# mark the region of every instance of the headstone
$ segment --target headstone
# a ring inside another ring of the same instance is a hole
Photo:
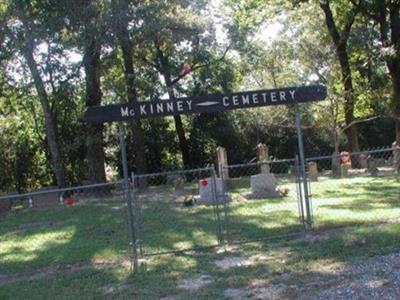
[[[223,203],[224,199],[223,186],[223,180],[220,178],[215,178],[215,190],[213,190],[213,177],[208,177],[210,178],[206,178],[199,180],[199,193],[200,197],[198,201],[196,202],[199,204],[215,204],[218,199],[218,203]],[[217,193],[214,195],[215,191]]]
[[[317,163],[315,162],[309,162],[308,165],[308,177],[310,181],[318,181],[318,172]]]
[[[0,213],[8,212],[10,211],[12,207],[12,203],[11,199],[4,199],[0,200]]]
[[[296,165],[292,165],[289,170],[289,174],[293,176],[298,176],[298,166]]]
[[[259,174],[251,176],[251,197],[249,198],[266,198],[277,197],[281,196],[278,190],[277,189],[277,181],[274,175],[270,173],[266,174]]]
[[[35,208],[54,206],[58,205],[60,202],[60,193],[57,191],[47,192],[44,191],[56,189],[58,187],[50,187],[40,190],[46,193],[41,194],[37,194],[32,196],[32,206]]]
[[[363,169],[367,169],[368,167],[368,156],[366,154],[362,153],[362,155],[361,153],[359,157],[360,167]]]
[[[225,180],[229,179],[229,174],[228,165],[227,154],[225,148],[219,146],[218,148],[217,146],[217,162],[218,166],[219,176]]]
[[[257,148],[257,160],[260,165],[260,173],[265,174],[270,173],[270,167],[268,163],[267,163],[269,159],[268,151],[268,147],[265,144],[259,143],[256,148]]]
[[[341,172],[340,161],[339,153],[338,152],[334,152],[332,156],[332,172],[333,176],[341,176]]]
[[[396,141],[392,143],[393,153],[393,165],[395,169],[397,172],[400,171],[400,146]]]
[[[347,177],[349,173],[349,170],[351,166],[350,164],[341,164],[340,167],[340,176],[343,177]]]
[[[174,179],[173,184],[175,193],[178,195],[180,195],[184,193],[185,178],[179,176],[178,177]]]
[[[379,171],[378,168],[378,161],[372,157],[368,157],[368,169],[369,173],[373,176],[377,176]]]

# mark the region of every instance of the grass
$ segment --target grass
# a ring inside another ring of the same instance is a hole
[[[320,265],[335,264],[345,264],[372,256],[400,251],[400,223],[390,223],[377,226],[366,225],[400,217],[400,206],[398,193],[400,182],[396,177],[358,177],[342,179],[322,179],[312,184],[315,229],[322,231],[341,226],[358,225],[313,242],[306,239],[282,239],[275,242],[263,241],[242,245],[231,254],[217,251],[218,247],[190,254],[176,254],[150,257],[144,261],[147,271],[136,275],[131,273],[128,260],[125,210],[121,201],[106,201],[100,204],[84,204],[73,207],[21,212],[0,217],[0,299],[155,299],[179,294],[182,299],[194,299],[191,292],[180,290],[177,286],[180,280],[202,274],[207,274],[213,278],[212,282],[195,293],[195,299],[223,299],[223,289],[248,287],[261,278],[273,283],[302,284],[311,277],[326,276],[320,269]],[[143,249],[145,254],[196,247],[213,246],[218,244],[215,209],[210,206],[183,207],[174,202],[170,193],[166,193],[154,202],[151,194],[141,195]],[[240,201],[236,200],[247,193],[249,183],[244,180],[238,180],[230,186],[233,201],[228,208],[228,219],[223,219],[225,210],[221,207],[220,215],[224,221],[223,232],[234,241],[270,237],[302,231],[298,219],[297,201],[294,195],[295,187],[287,182],[282,182],[291,189],[288,197]],[[228,256],[247,257],[261,253],[272,259],[258,261],[252,265],[225,270],[216,267],[214,262]],[[284,273],[292,274],[287,278],[281,279]]]

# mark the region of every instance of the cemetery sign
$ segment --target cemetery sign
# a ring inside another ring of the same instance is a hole
[[[92,123],[101,123],[117,121],[127,121],[135,119],[150,118],[160,116],[200,113],[221,112],[227,110],[258,107],[265,106],[286,105],[305,102],[325,100],[326,94],[326,87],[319,85],[311,86],[291,87],[275,89],[233,93],[229,94],[213,94],[164,100],[158,100],[125,104],[116,104],[104,106],[99,106],[89,107],[85,113],[85,121]]]

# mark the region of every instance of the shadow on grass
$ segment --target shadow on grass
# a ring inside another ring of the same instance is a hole
[[[125,253],[128,246],[125,222],[125,211],[90,205],[59,209],[59,208],[42,211],[32,211],[19,215],[13,215],[5,216],[2,220],[2,229],[0,237],[0,273],[9,274],[20,271],[30,271],[40,268],[48,267],[55,264],[70,264],[90,261],[97,256],[116,259]],[[16,226],[17,219],[20,225],[24,223],[24,227]],[[12,230],[5,231],[6,224]],[[35,226],[39,221],[40,227]]]
[[[336,186],[332,187],[326,182],[317,186],[315,183],[311,185],[311,189],[315,191],[313,194],[314,202],[319,208],[338,209],[346,209],[354,211],[370,211],[376,209],[381,209],[400,208],[400,199],[398,195],[398,191],[400,188],[399,179],[391,177],[386,178],[382,177],[377,178],[373,177],[369,178],[364,178],[369,182],[344,183],[344,182]],[[339,199],[343,199],[342,203],[332,204],[323,204],[325,199],[327,200],[333,198],[336,203]]]
[[[86,299],[91,298],[99,299],[103,298],[122,299],[156,299],[178,295],[184,299],[188,299],[194,295],[189,292],[176,288],[180,280],[195,277],[201,274],[208,274],[213,279],[211,283],[196,292],[196,299],[222,299],[224,289],[231,288],[249,288],[262,279],[285,286],[296,286],[310,288],[309,282],[321,282],[312,292],[318,292],[320,288],[325,288],[322,283],[334,281],[337,274],[320,271],[312,264],[326,260],[333,262],[342,262],[345,266],[342,272],[346,272],[346,268],[354,259],[361,260],[371,256],[385,254],[400,249],[400,224],[392,224],[384,227],[366,228],[357,228],[332,236],[327,239],[311,242],[306,240],[300,240],[274,244],[268,242],[259,244],[253,248],[244,246],[244,250],[233,254],[209,252],[192,255],[173,255],[159,256],[148,268],[146,272],[133,275],[126,274],[121,275],[121,270],[113,269],[89,269],[67,274],[59,274],[29,281],[29,285],[24,281],[3,286],[0,290],[0,299]],[[217,268],[214,261],[230,255],[248,257],[271,251],[281,253],[285,259],[273,259],[247,266],[239,266],[226,270]]]

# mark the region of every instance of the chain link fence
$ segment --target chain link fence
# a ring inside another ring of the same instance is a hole
[[[219,213],[219,198],[217,197],[215,172],[213,168],[169,172],[134,176],[134,203],[138,232],[138,246],[142,255],[150,255],[208,247],[217,245],[221,239],[221,223]]]
[[[311,194],[310,194],[313,207],[314,225],[317,229],[364,224],[370,224],[393,221],[400,219],[400,184],[398,170],[400,154],[398,148],[388,148],[354,153],[345,152],[328,156],[307,158],[308,178]]]
[[[218,176],[213,167],[201,169],[140,175],[133,175],[128,185],[122,181],[61,189],[47,189],[25,194],[0,196],[0,274],[15,270],[27,271],[62,264],[91,264],[104,261],[115,263],[132,262],[137,268],[139,258],[144,256],[211,247],[225,243],[234,243],[291,236],[305,231],[305,214],[304,193],[308,189],[313,222],[312,227],[316,229],[324,229],[355,225],[400,221],[400,179],[398,174],[400,155],[398,147],[355,153],[347,153],[307,158],[307,189],[300,175],[298,159],[276,160],[220,167]]]
[[[287,160],[266,161],[262,163],[256,163],[233,165],[227,167],[223,169],[222,175],[225,193],[228,201],[226,201],[225,228],[226,237],[229,242],[238,242],[272,238],[296,232],[303,229],[302,221],[304,217],[298,195],[299,185],[298,171],[299,166],[295,159],[285,159]]]
[[[129,255],[128,250],[125,202],[123,200],[123,191],[121,182],[106,183],[62,189],[47,189],[27,194],[0,196],[0,257],[0,274],[6,274],[17,271],[30,273],[34,270],[51,268],[52,269],[67,265],[76,266],[83,266],[107,261],[111,263],[119,264],[128,259]]]

